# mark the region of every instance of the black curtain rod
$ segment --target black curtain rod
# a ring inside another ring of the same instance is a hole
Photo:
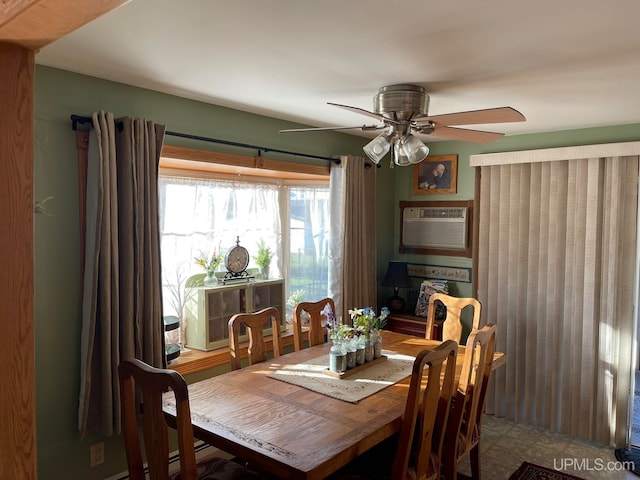
[[[310,158],[330,161],[337,164],[340,164],[340,159],[329,157],[320,156],[289,151],[264,147],[241,143],[200,136],[170,131],[165,131],[166,135],[202,141],[206,142],[222,144],[250,149],[258,150],[258,156],[261,156],[262,152],[273,152],[290,155]],[[72,130],[76,131],[79,124],[87,124],[92,125],[92,119],[89,117],[71,114]],[[366,167],[370,166],[367,162]]]

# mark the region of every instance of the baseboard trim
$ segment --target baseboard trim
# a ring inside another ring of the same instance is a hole
[[[215,455],[225,458],[232,458],[232,456],[227,453],[209,445],[201,441],[199,441],[194,444],[196,455],[196,459],[198,462],[202,458]],[[180,468],[178,450],[170,453],[169,464],[169,473],[171,474],[177,472]],[[124,471],[106,478],[105,480],[129,480],[129,471]],[[148,475],[148,468],[145,463],[145,475]]]

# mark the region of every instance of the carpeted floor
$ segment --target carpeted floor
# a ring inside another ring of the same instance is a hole
[[[484,415],[481,448],[481,465],[483,478],[490,480],[509,480],[512,474],[517,471],[523,462],[528,462],[587,480],[640,480],[638,476],[624,469],[621,463],[615,457],[614,449],[602,445],[584,441],[575,438],[521,425],[489,415]],[[467,456],[461,464],[459,470],[468,475],[470,470]],[[550,477],[534,477],[526,480],[546,480]]]

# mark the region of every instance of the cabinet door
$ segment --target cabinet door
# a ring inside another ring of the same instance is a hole
[[[197,294],[197,309],[189,307],[187,313],[187,347],[203,350],[208,350],[228,346],[229,342],[228,322],[231,317],[238,313],[252,312],[271,306],[278,308],[281,315],[281,329],[285,330],[284,309],[284,280],[269,280],[268,281],[233,285],[225,285],[208,288],[199,288]],[[240,342],[247,339],[245,329],[241,328]],[[271,334],[271,326],[269,322],[265,327],[265,334]]]
[[[207,344],[208,348],[227,345],[229,336],[228,331],[228,321],[235,313],[242,312],[245,303],[246,289],[240,287],[231,289],[212,289],[207,292],[207,313],[208,331]]]
[[[272,281],[262,282],[254,284],[251,298],[252,302],[250,307],[250,311],[253,312],[269,307],[274,307],[278,309],[280,313],[280,317],[281,329],[284,329],[286,324],[285,322],[284,297],[284,283],[281,279],[277,281]],[[271,325],[268,323],[264,327],[270,331]]]
[[[187,335],[187,347],[203,350],[208,350],[228,346],[228,322],[232,315],[246,311],[247,285],[240,286],[226,286],[207,288],[199,288],[198,295],[198,305],[197,312],[188,312]]]

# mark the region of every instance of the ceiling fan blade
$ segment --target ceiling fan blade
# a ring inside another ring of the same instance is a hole
[[[325,127],[314,127],[294,129],[289,129],[279,130],[279,133],[304,132],[315,131],[335,131],[340,130],[359,129],[364,131],[375,130],[379,130],[387,128],[385,125],[362,125],[360,126],[347,126]]]
[[[505,135],[502,133],[489,132],[476,130],[457,128],[445,126],[436,126],[430,134],[431,135],[452,140],[457,140],[478,143],[490,143],[500,138]]]
[[[388,123],[397,124],[399,123],[384,116],[358,107],[348,106],[330,102],[326,102],[330,105],[345,109],[350,111],[368,116]]]
[[[516,110],[510,107],[499,107],[495,108],[446,114],[422,117],[411,119],[416,123],[429,121],[433,122],[437,125],[470,125],[492,123],[520,122],[526,120],[524,116]]]

